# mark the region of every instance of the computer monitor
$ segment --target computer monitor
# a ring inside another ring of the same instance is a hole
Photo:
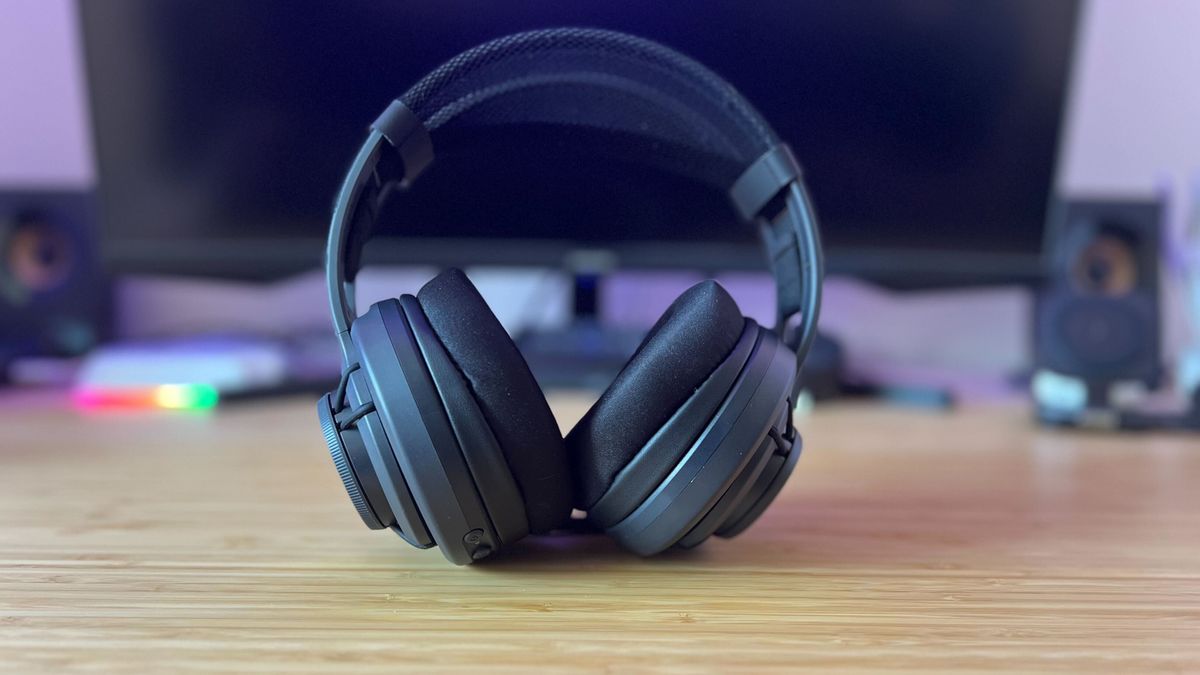
[[[791,0],[573,3],[551,0],[504,3],[444,0],[434,2],[178,0],[110,0],[79,3],[98,158],[105,256],[116,270],[249,277],[277,276],[318,266],[334,193],[368,123],[394,98],[438,64],[465,49],[499,35],[537,27],[583,25],[627,31],[665,43],[709,66],[739,89],[792,146],[802,164],[821,222],[830,271],[903,285],[1029,280],[1036,277],[1055,167],[1079,6],[1074,0],[877,0],[849,3]],[[558,265],[580,251],[599,251],[614,264],[637,267],[762,268],[762,254],[752,229],[737,224],[722,195],[673,177],[644,175],[585,162],[550,181],[505,181],[505,159],[482,151],[472,158],[440,158],[403,207],[386,219],[383,230],[405,234],[368,246],[368,261],[398,263]],[[604,189],[579,190],[598,174]]]

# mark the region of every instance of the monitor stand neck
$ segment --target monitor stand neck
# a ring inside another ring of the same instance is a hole
[[[636,349],[647,329],[604,325],[601,309],[603,273],[576,272],[573,281],[573,315],[571,321],[565,326],[527,332],[518,339],[519,346],[540,385],[544,388],[604,390]]]

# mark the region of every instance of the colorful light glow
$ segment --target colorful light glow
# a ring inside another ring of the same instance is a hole
[[[87,409],[156,409],[190,411],[206,410],[215,407],[219,400],[219,394],[215,387],[205,384],[166,384],[146,387],[84,388],[74,390],[72,397],[76,406]]]
[[[217,403],[219,398],[217,390],[209,385],[199,384],[177,385],[171,384],[156,387],[154,391],[155,401],[159,407],[178,410],[196,410],[213,408]]]

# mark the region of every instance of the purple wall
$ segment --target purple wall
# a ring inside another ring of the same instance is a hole
[[[94,175],[79,43],[74,4],[69,0],[0,0],[0,188],[22,186],[74,188],[92,185]]]

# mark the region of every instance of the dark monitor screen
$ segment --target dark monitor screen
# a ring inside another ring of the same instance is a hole
[[[1079,6],[1068,0],[877,0],[849,3],[799,0],[571,3],[552,0],[494,3],[441,0],[437,2],[177,0],[108,0],[80,3],[97,148],[106,257],[119,270],[248,276],[276,275],[318,266],[334,194],[369,122],[394,98],[450,56],[490,38],[530,28],[572,24],[623,30],[662,42],[708,65],[742,92],[795,150],[817,209],[831,269],[883,280],[927,282],[1022,278],[1036,270],[1052,183]],[[537,175],[483,148],[473,156],[440,157],[403,205],[385,213],[383,233],[404,234],[368,246],[368,260],[446,264],[556,264],[579,249],[612,252],[619,264],[739,268],[762,264],[753,229],[737,224],[723,194],[669,175],[599,160],[554,165]]]

